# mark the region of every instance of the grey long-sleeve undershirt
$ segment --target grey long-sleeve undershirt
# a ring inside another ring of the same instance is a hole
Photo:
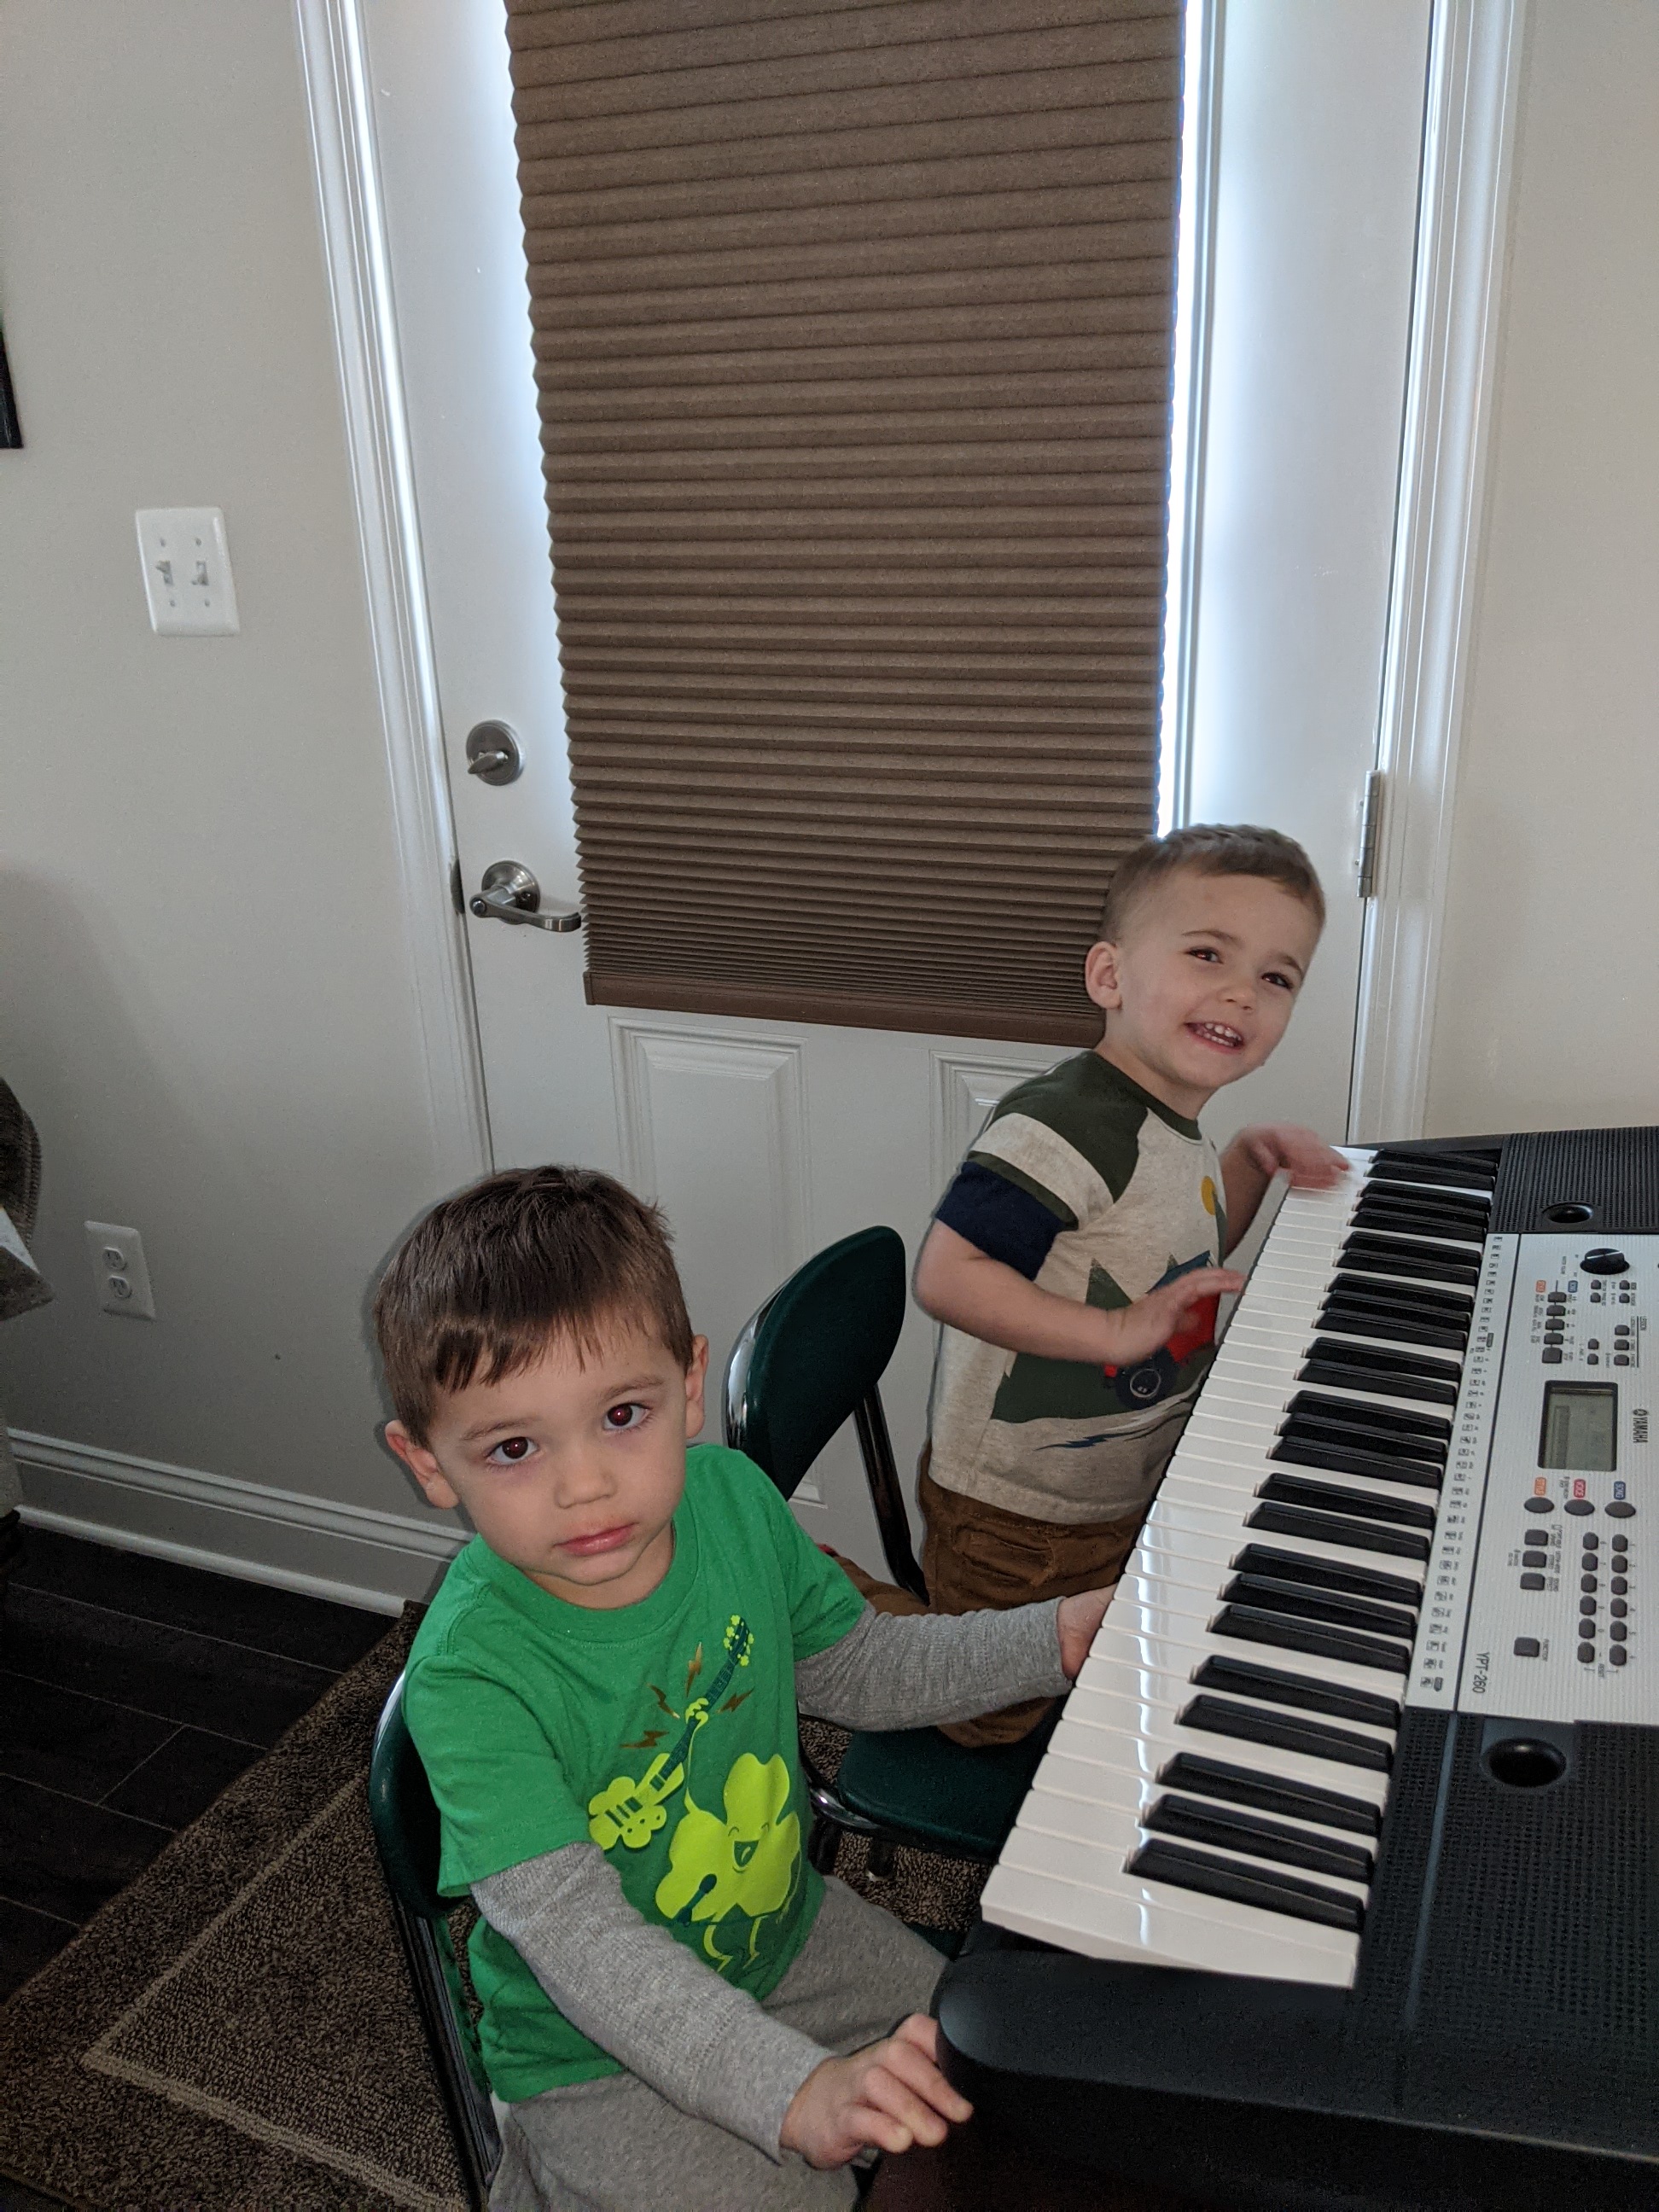
[[[627,1899],[616,1871],[595,1844],[578,1841],[520,1863],[471,1886],[481,1913],[520,1954],[551,2002],[579,2030],[684,2112],[724,2126],[779,2160],[781,2125],[801,2083],[830,2053],[724,1980],[664,1929],[647,1923]],[[891,1616],[866,1608],[847,1636],[794,1668],[799,1708],[847,1727],[880,1729],[960,1719],[1031,1697],[1062,1694],[1070,1685],[1060,1667],[1055,1602],[957,1616]]]

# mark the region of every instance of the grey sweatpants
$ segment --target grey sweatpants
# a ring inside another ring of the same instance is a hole
[[[857,2181],[853,2170],[817,2171],[793,2153],[777,2166],[753,2145],[716,2124],[686,2115],[634,2075],[621,2074],[555,2089],[507,2107],[502,2161],[491,2191],[489,2212],[829,2212],[856,2202]],[[888,2034],[906,2014],[927,2009],[945,1963],[940,1954],[900,1922],[831,1877],[808,1942],[763,2008],[841,2055]]]

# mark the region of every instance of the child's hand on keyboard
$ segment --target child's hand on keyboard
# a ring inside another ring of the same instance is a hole
[[[1057,1609],[1056,1622],[1062,1669],[1068,1680],[1075,1680],[1089,1653],[1105,1613],[1118,1586],[1114,1584],[1060,1600]]]
[[[1229,1151],[1237,1148],[1268,1180],[1282,1170],[1288,1172],[1293,1188],[1319,1189],[1332,1188],[1349,1171],[1349,1163],[1310,1128],[1294,1125],[1255,1125],[1239,1132]]]
[[[1246,1279],[1241,1273],[1224,1267],[1207,1267],[1189,1272],[1115,1311],[1099,1314],[1102,1341],[1101,1362],[1109,1373],[1150,1358],[1176,1334],[1183,1321],[1207,1301],[1243,1290]]]

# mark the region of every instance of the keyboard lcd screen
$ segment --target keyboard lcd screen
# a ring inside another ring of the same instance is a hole
[[[1544,1468],[1593,1472],[1613,1470],[1616,1465],[1617,1386],[1551,1381],[1546,1387],[1539,1463]]]

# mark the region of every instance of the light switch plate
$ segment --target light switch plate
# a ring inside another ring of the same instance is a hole
[[[240,625],[222,511],[216,507],[137,510],[136,519],[147,601],[153,630],[161,635],[221,635],[238,633]]]

